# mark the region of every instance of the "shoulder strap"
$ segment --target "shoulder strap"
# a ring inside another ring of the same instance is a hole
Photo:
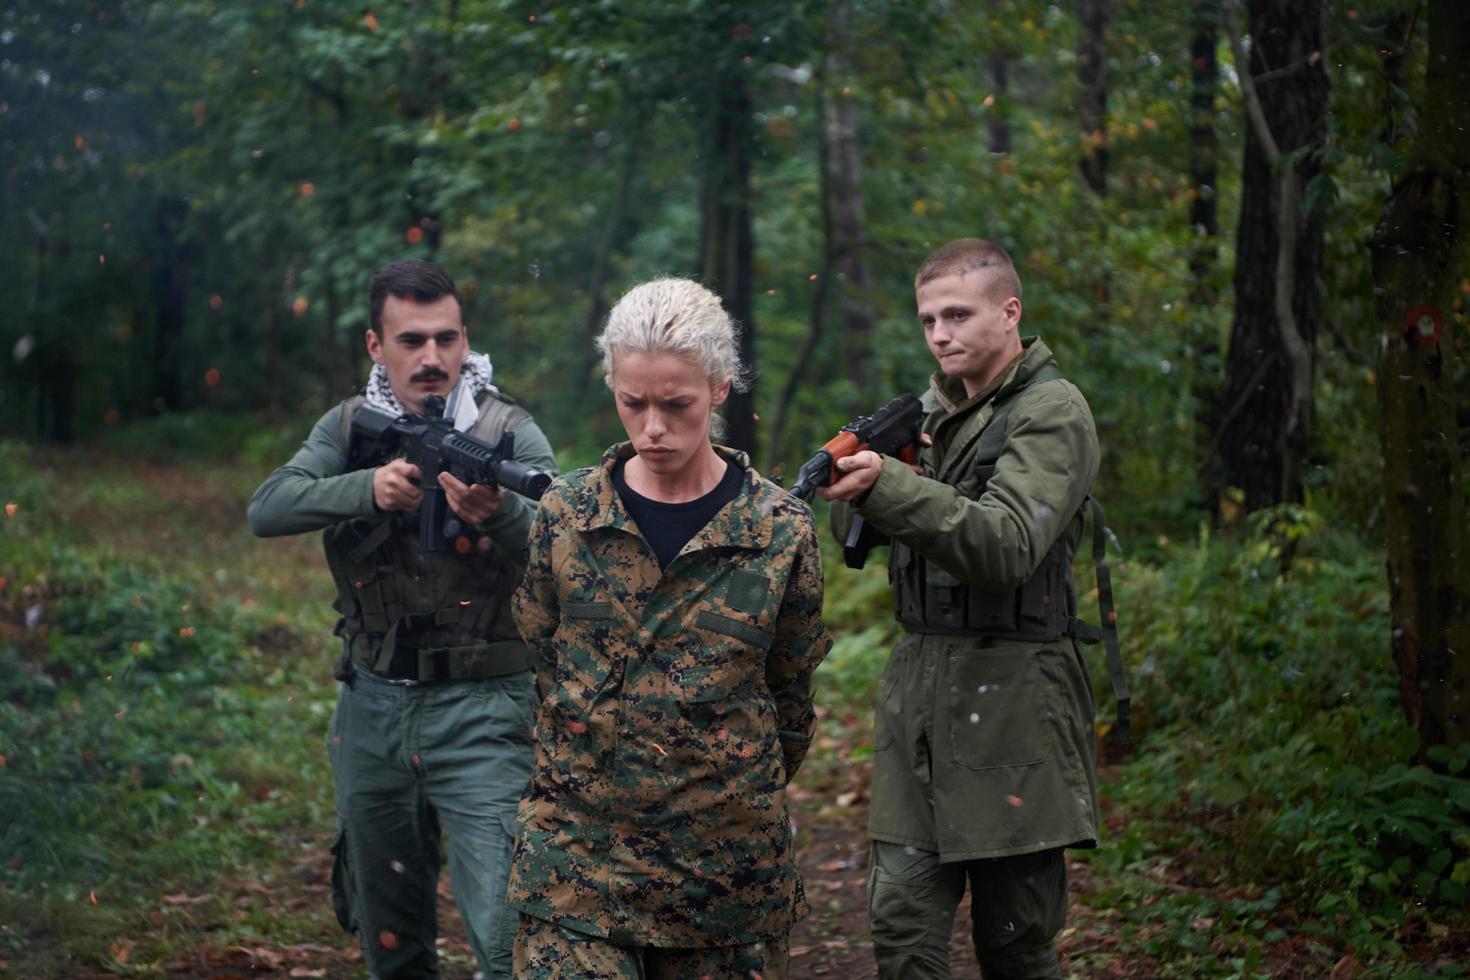
[[[530,418],[530,414],[513,399],[497,391],[486,390],[481,397],[479,416],[467,433],[492,445],[498,442],[505,432]]]
[[[1114,605],[1110,574],[1106,559],[1106,528],[1103,509],[1099,503],[1089,495],[1084,503],[1090,510],[1093,531],[1092,554],[1097,580],[1099,608],[1101,619],[1101,638],[1105,646],[1108,672],[1116,704],[1117,722],[1115,729],[1117,744],[1125,749],[1131,744],[1131,695],[1121,654],[1116,625],[1117,615]],[[1082,628],[1073,633],[1086,641],[1097,642],[1098,637],[1096,628],[1078,622],[1075,626]]]
[[[341,412],[339,423],[339,441],[345,452],[350,450],[352,417],[356,411],[366,400],[362,393],[357,393],[347,398],[340,404]]]

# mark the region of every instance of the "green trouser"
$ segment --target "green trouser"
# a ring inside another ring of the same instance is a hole
[[[620,945],[602,937],[589,935],[523,914],[515,941],[515,974],[518,980],[710,980],[714,978],[761,978],[765,980],[786,980],[789,952],[787,935],[743,945],[694,948],[633,947]]]
[[[532,761],[530,736],[534,697],[530,671],[489,679],[409,686],[360,672],[342,684],[328,738],[336,792],[337,837],[333,844],[332,896],[342,925],[358,936],[367,966],[377,978],[437,977],[436,885],[440,866],[440,829],[445,833],[451,886],[481,973],[487,978],[508,978],[517,915],[504,905],[517,804],[529,780]]]
[[[1057,848],[1020,855],[940,864],[938,854],[903,845],[874,841],[871,846],[868,884],[870,925],[881,980],[950,978],[948,947],[954,916],[969,880],[973,937],[984,980],[1049,980],[1062,977],[1054,941],[1064,922],[1067,908],[1067,877],[1063,849]]]

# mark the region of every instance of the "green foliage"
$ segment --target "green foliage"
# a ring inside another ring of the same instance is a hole
[[[38,975],[59,969],[56,963],[24,960],[28,939],[48,934],[64,937],[63,944],[35,948],[104,965],[112,962],[108,947],[126,930],[150,930],[146,918],[160,888],[200,890],[190,907],[196,916],[222,916],[232,895],[224,879],[270,856],[278,835],[308,812],[317,823],[327,819],[320,793],[325,765],[315,740],[300,738],[302,726],[324,728],[331,702],[304,692],[298,666],[272,663],[274,651],[318,647],[292,634],[282,618],[210,592],[198,581],[98,549],[77,547],[53,528],[45,474],[14,443],[0,443],[0,462],[20,478],[4,490],[17,509],[0,538],[0,798],[0,851],[8,856],[0,869],[0,960],[21,957]],[[133,494],[106,503],[127,513],[142,502]]]
[[[1174,547],[1158,566],[1125,565],[1116,577],[1132,680],[1139,750],[1111,790],[1128,813],[1148,814],[1092,858],[1111,868],[1161,866],[1174,852],[1204,849],[1207,865],[1235,880],[1314,912],[1327,934],[1340,927],[1362,954],[1393,959],[1400,953],[1392,933],[1412,920],[1465,907],[1470,860],[1470,784],[1465,775],[1470,749],[1432,751],[1435,768],[1414,764],[1418,739],[1398,708],[1395,669],[1386,654],[1387,604],[1379,554],[1298,507],[1259,514],[1236,536],[1216,537],[1203,529],[1194,547]],[[1155,924],[1169,916],[1222,915],[1227,909],[1188,912],[1181,900],[1162,901],[1137,918]],[[1283,549],[1294,551],[1289,573],[1283,573]],[[1165,942],[1191,948],[1181,932]]]
[[[835,712],[869,704],[889,653],[900,633],[892,608],[892,594],[886,574],[887,549],[875,550],[862,570],[848,569],[843,563],[841,552],[829,535],[823,535],[825,584],[824,620],[834,636],[833,648],[818,669],[814,685],[818,703]]]

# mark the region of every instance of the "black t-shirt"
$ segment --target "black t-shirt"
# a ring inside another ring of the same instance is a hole
[[[633,491],[626,482],[624,471],[625,460],[619,460],[615,465],[612,476],[615,487],[624,506],[654,550],[662,568],[666,568],[692,537],[700,531],[724,505],[738,497],[744,484],[743,469],[726,459],[727,469],[720,483],[709,493],[690,501],[678,503],[668,503],[652,500]]]

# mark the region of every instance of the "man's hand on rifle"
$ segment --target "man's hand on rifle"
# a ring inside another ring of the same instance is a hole
[[[402,511],[411,511],[419,506],[422,494],[417,482],[420,476],[420,468],[402,459],[396,459],[377,468],[373,475],[373,501],[378,510],[383,512]]]
[[[883,457],[869,449],[838,459],[834,465],[839,475],[835,483],[817,488],[816,493],[827,501],[843,500],[850,501],[865,497],[877,480],[883,466]],[[933,443],[928,433],[920,433],[919,444],[927,447]],[[922,465],[908,464],[915,473],[923,475]]]
[[[849,501],[866,495],[875,483],[882,469],[883,460],[880,455],[870,450],[864,450],[835,461],[834,466],[839,476],[835,482],[825,487],[818,487],[816,493],[826,501],[842,500]]]
[[[448,504],[460,519],[471,525],[480,525],[490,518],[498,509],[504,496],[504,491],[491,488],[481,484],[467,485],[449,472],[439,474],[439,484],[444,490]]]

